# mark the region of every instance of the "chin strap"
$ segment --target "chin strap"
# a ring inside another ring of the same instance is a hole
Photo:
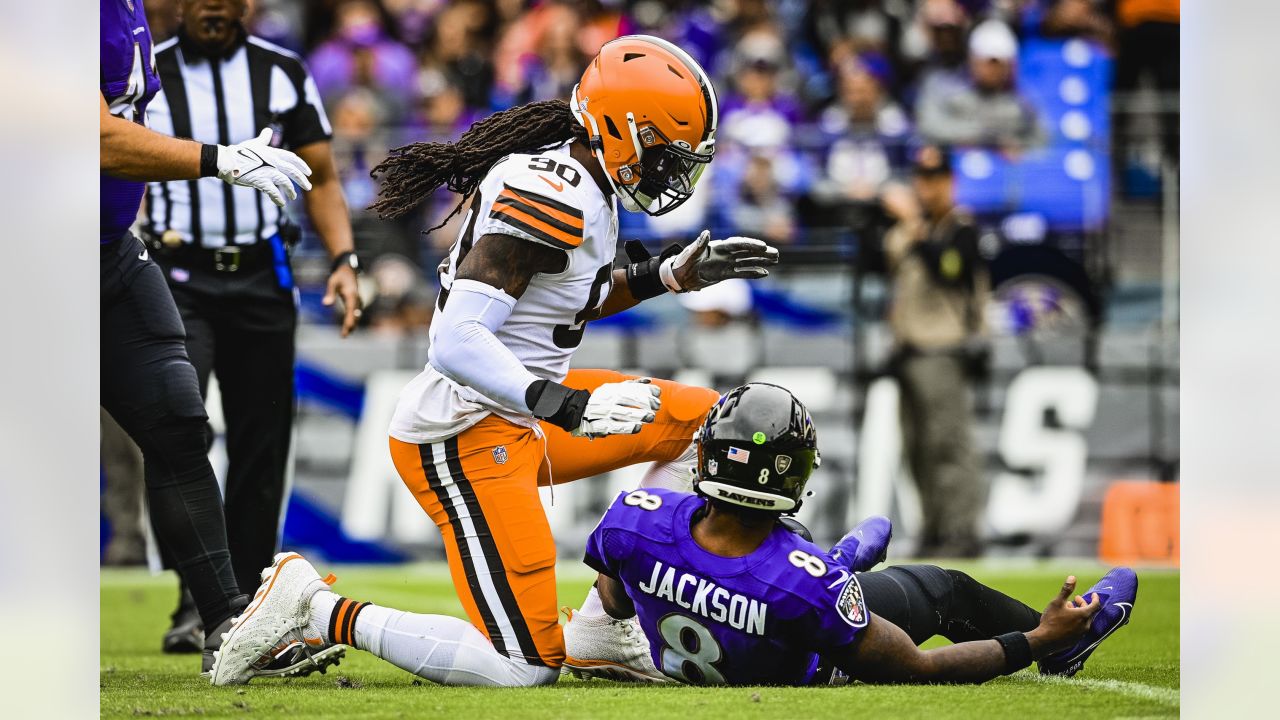
[[[609,184],[612,191],[626,210],[634,212],[643,210],[628,193],[622,192],[607,167],[605,159],[601,131],[593,115],[580,105],[578,99],[578,86],[576,83],[571,93],[570,104],[571,110],[574,114],[576,119],[585,126],[589,126],[589,150],[598,163]],[[638,161],[642,152],[637,139],[633,137],[633,143],[636,147]],[[628,112],[628,116],[634,124],[633,115]]]
[[[589,125],[590,129],[588,141],[591,154],[596,159],[614,194],[626,208],[628,196],[621,193],[607,167],[603,154],[603,142],[599,127],[592,114],[584,110],[579,110],[577,106],[578,85],[574,86],[571,98],[571,105],[575,115],[581,123],[585,117],[585,125]]]

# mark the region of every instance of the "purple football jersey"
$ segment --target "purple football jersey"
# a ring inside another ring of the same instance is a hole
[[[653,661],[669,677],[695,684],[805,684],[812,681],[822,652],[847,646],[867,623],[868,616],[857,579],[820,548],[779,525],[755,552],[740,558],[720,557],[705,550],[691,538],[690,518],[707,500],[695,495],[655,488],[621,493],[588,539],[585,563],[620,580],[635,605],[641,625],[650,642]]]
[[[160,89],[160,83],[154,63],[152,38],[141,0],[101,0],[100,89],[112,114],[144,125],[146,106]],[[100,242],[108,242],[120,238],[136,218],[144,192],[144,183],[100,175]]]

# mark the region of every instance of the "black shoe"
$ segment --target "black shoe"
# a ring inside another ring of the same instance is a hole
[[[191,654],[201,652],[204,645],[205,635],[202,620],[189,594],[184,589],[178,607],[173,613],[171,626],[164,636],[162,643],[162,652],[172,654]]]
[[[232,627],[232,620],[240,615],[248,605],[248,596],[240,595],[232,599],[230,606],[231,615],[224,620],[210,633],[206,633],[202,646],[202,654],[201,675],[207,677],[211,676],[214,663],[214,652],[220,648],[225,634],[229,633]]]
[[[204,645],[205,636],[199,616],[195,615],[176,619],[173,626],[166,632],[162,644],[162,652],[170,654],[191,654],[201,652]]]
[[[206,634],[202,644],[202,657],[201,674],[207,676],[211,674],[214,663],[214,652],[220,648],[223,636],[232,629],[232,618],[228,617],[212,632]]]

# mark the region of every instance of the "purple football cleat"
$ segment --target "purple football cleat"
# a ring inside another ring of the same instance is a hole
[[[1091,601],[1094,593],[1098,594],[1102,607],[1094,617],[1088,631],[1072,648],[1042,658],[1038,663],[1041,674],[1050,675],[1072,676],[1081,670],[1088,657],[1104,640],[1129,621],[1133,612],[1138,588],[1138,577],[1132,569],[1125,567],[1116,567],[1111,570],[1092,587],[1081,595],[1087,601]]]
[[[889,543],[892,535],[892,522],[885,516],[871,516],[859,523],[832,547],[831,556],[853,572],[865,572],[885,560]]]

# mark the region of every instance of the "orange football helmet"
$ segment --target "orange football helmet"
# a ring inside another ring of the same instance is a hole
[[[714,153],[718,112],[715,91],[707,74],[686,52],[669,42],[653,36],[635,35],[620,37],[605,44],[573,90],[570,103],[576,118],[588,130],[591,148],[625,209],[659,216],[686,202]]]

